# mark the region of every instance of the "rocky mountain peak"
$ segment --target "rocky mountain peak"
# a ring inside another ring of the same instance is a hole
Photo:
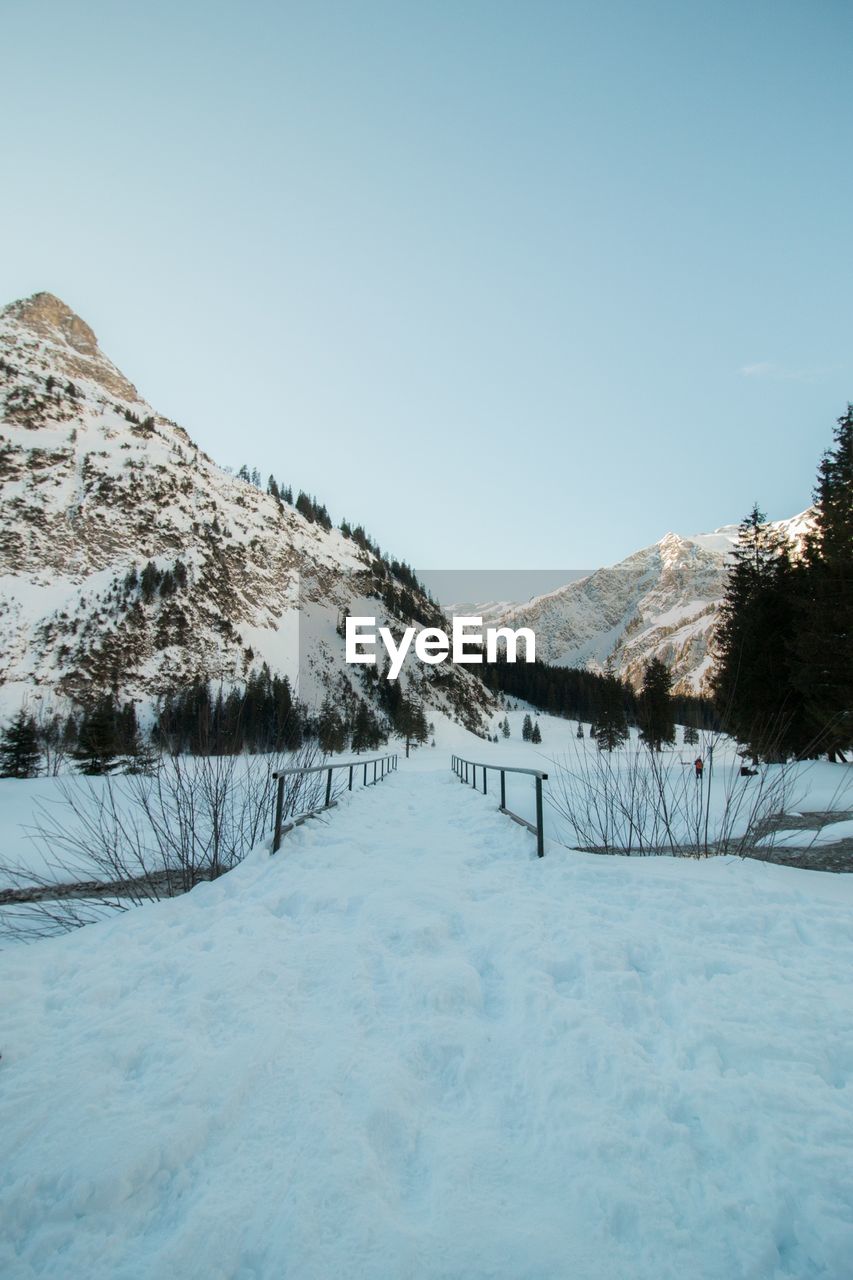
[[[341,615],[370,613],[396,630],[413,619],[434,622],[438,611],[418,587],[362,542],[297,508],[290,499],[218,468],[181,428],[146,404],[99,347],[91,329],[59,298],[42,292],[0,311],[0,721],[23,704],[46,707],[88,704],[109,688],[151,710],[158,698],[203,680],[229,691],[266,672],[289,678],[307,704],[331,699],[351,720],[360,701],[372,702],[386,716],[377,686],[344,660]],[[438,671],[412,660],[402,674],[407,696],[484,734],[495,706],[492,696],[472,671]]]
[[[14,359],[14,348],[26,349],[30,355],[37,351],[42,365],[50,364],[54,370],[71,379],[88,377],[109,393],[131,403],[140,400],[135,387],[100,350],[96,336],[91,327],[64,302],[50,292],[43,291],[8,305],[0,311],[0,342],[7,353]]]
[[[60,338],[80,354],[92,356],[99,353],[97,339],[91,328],[63,301],[49,292],[39,292],[26,299],[15,302],[3,310],[3,317],[9,316],[38,336],[54,339]]]

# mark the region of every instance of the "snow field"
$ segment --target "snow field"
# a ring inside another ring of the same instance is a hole
[[[135,1280],[172,1275],[241,1280],[264,1277],[556,1280],[849,1276],[853,1249],[853,996],[853,883],[847,878],[734,860],[610,859],[552,850],[539,862],[533,839],[452,777],[446,753],[436,748],[319,820],[290,833],[275,859],[259,848],[237,871],[184,897],[0,956],[0,980],[8,993],[0,1069],[0,1196],[4,1215],[0,1268],[2,1276]]]

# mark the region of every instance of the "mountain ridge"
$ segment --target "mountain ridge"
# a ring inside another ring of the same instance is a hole
[[[366,599],[381,624],[407,626],[412,610],[429,615],[436,608],[419,590],[394,578],[389,564],[342,532],[306,518],[296,507],[217,466],[177,423],[157,413],[99,347],[92,329],[56,296],[42,292],[0,310],[0,484],[4,500],[0,522],[0,683],[6,708],[25,698],[67,698],[79,703],[108,687],[146,702],[197,679],[236,684],[263,664],[288,677],[310,702],[331,694],[343,701],[376,695],[360,668],[346,667],[337,626],[341,613],[362,611]],[[416,698],[481,730],[492,698],[468,670],[436,671],[409,663],[403,681]],[[146,564],[154,565],[147,585],[141,583]]]
[[[673,671],[675,692],[687,694],[706,693],[712,664],[711,637],[724,591],[730,555],[737,541],[738,526],[729,524],[708,533],[686,536],[669,531],[661,539],[617,562],[533,599],[501,609],[490,603],[485,605],[492,626],[532,627],[537,637],[537,657],[558,666],[578,666],[600,671],[609,659],[620,676],[639,689],[646,663],[653,657],[661,658]],[[790,518],[770,525],[799,553],[812,522],[812,508]],[[446,609],[452,615],[463,610],[453,604]],[[476,611],[469,603],[464,609]]]
[[[85,700],[95,688],[121,688],[139,700],[156,699],[178,684],[200,679],[237,683],[263,663],[319,699],[335,688],[343,699],[376,695],[370,679],[343,663],[340,615],[368,611],[392,628],[437,618],[433,602],[409,582],[395,581],[389,564],[343,531],[318,523],[272,492],[219,468],[176,422],[156,412],[102,350],[91,327],[57,296],[42,291],[0,309],[0,483],[4,499],[0,531],[0,704],[39,694]],[[658,656],[672,667],[677,692],[706,692],[711,664],[710,640],[738,527],[725,524],[710,533],[685,536],[669,531],[656,543],[531,600],[447,607],[445,613],[484,613],[488,625],[532,626],[540,659],[557,665],[599,668],[610,658],[619,674],[638,687],[648,658]],[[483,731],[492,698],[468,668],[429,668],[407,660],[404,680],[425,702]],[[812,514],[808,511],[774,525],[795,547],[801,546]],[[139,587],[141,570],[151,562],[158,584],[149,597]]]

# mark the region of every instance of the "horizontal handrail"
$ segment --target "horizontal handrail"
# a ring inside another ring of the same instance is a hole
[[[337,763],[330,762],[315,766],[297,767],[274,771],[271,777],[276,778],[294,775],[321,772],[327,772],[330,768],[334,770],[365,765],[386,760],[397,759],[396,755],[386,754],[388,755],[366,758],[360,758],[356,760]]]
[[[472,777],[472,787],[476,789],[476,772],[479,767],[483,770],[483,795],[487,794],[487,771],[491,770],[500,773],[501,802],[498,809],[521,825],[526,826],[537,838],[537,853],[540,858],[544,856],[544,823],[542,793],[542,782],[548,780],[548,774],[540,770],[468,760],[453,754],[450,766],[462,782],[467,783],[470,766]],[[535,784],[536,802],[536,825],[532,824],[506,807],[505,777],[506,773],[513,773],[533,776]]]
[[[452,760],[460,763],[507,773],[517,773],[531,775],[544,780],[548,780],[548,773],[543,771],[506,765],[481,762],[476,762],[457,756],[453,756]]]
[[[332,777],[336,770],[349,769],[348,790],[353,790],[354,769],[363,766],[363,786],[371,785],[383,780],[386,774],[397,769],[397,753],[353,761],[330,762],[317,766],[297,767],[274,771],[272,776],[277,782],[274,829],[272,853],[276,853],[280,847],[282,834],[304,820],[332,807],[336,802],[332,800]],[[296,775],[305,775],[326,772],[327,779],[324,803],[313,808],[283,828],[283,818],[285,778]],[[368,784],[368,767],[373,764],[373,779]]]

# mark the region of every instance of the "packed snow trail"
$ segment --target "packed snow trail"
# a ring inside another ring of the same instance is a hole
[[[853,1004],[851,997],[853,879],[730,860],[614,859],[552,850],[539,862],[532,837],[495,811],[495,802],[461,786],[435,751],[288,836],[275,859],[258,849],[238,870],[177,900],[143,908],[74,935],[0,954],[6,1008],[0,1068],[1,1273],[5,1280],[145,1280],[171,1276],[226,1280],[368,1278],[450,1280],[734,1280],[761,1277],[849,1277],[853,1263]]]

